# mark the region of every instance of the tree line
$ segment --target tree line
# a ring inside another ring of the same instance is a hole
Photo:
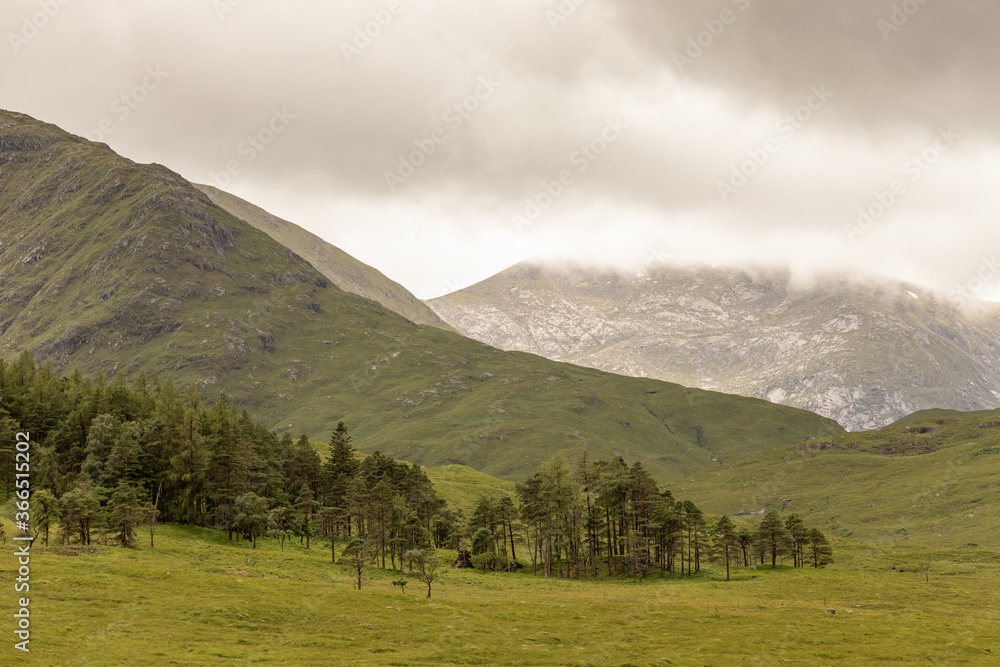
[[[7,499],[13,490],[14,435],[29,429],[34,446],[31,453],[32,523],[37,536],[47,544],[57,529],[60,542],[88,544],[108,532],[123,546],[135,546],[138,531],[148,524],[151,542],[156,521],[217,527],[234,539],[255,542],[265,536],[284,541],[297,538],[308,548],[318,536],[330,540],[331,556],[335,561],[335,541],[359,538],[371,544],[372,558],[395,565],[407,551],[453,545],[459,518],[437,494],[421,466],[398,462],[377,452],[359,461],[343,421],[332,434],[330,456],[323,462],[307,437],[278,436],[221,396],[209,409],[194,386],[180,393],[171,382],[139,376],[129,385],[119,378],[111,382],[85,380],[78,372],[60,378],[50,367],[38,367],[30,355],[23,354],[11,363],[0,359],[0,462]]]
[[[594,462],[585,453],[571,465],[558,456],[516,487],[516,494],[481,499],[469,519],[441,499],[421,466],[398,462],[377,452],[360,460],[343,421],[331,434],[329,456],[323,461],[307,437],[273,433],[222,396],[209,408],[193,385],[180,393],[169,380],[149,379],[141,373],[128,385],[122,379],[90,381],[77,372],[63,378],[25,353],[11,363],[0,359],[0,464],[8,500],[11,496],[15,433],[25,429],[32,431],[32,526],[38,539],[86,544],[111,537],[123,546],[133,547],[146,527],[152,547],[156,522],[209,526],[225,531],[231,541],[247,540],[254,549],[261,536],[284,542],[296,539],[307,549],[317,539],[328,540],[331,562],[337,562],[337,543],[342,543],[341,560],[354,570],[360,588],[367,566],[410,570],[430,588],[440,566],[433,549],[457,549],[460,562],[485,569],[511,570],[530,560],[533,573],[562,577],[634,576],[641,581],[653,570],[671,576],[697,574],[707,561],[736,567],[753,567],[791,557],[792,565],[820,567],[833,561],[827,538],[792,515],[783,521],[776,511],[767,512],[757,528],[737,527],[725,516],[711,523],[693,502],[675,500],[670,490],[660,490],[639,462],[628,466],[622,458]]]

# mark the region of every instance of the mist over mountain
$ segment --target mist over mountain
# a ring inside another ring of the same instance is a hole
[[[661,379],[708,389],[756,397],[817,412],[853,430],[881,427],[919,409],[942,407],[963,410],[993,409],[1000,404],[1000,305],[985,302],[966,309],[937,291],[887,278],[863,279],[835,274],[819,274],[807,280],[795,279],[789,271],[656,266],[636,273],[534,262],[521,263],[481,283],[429,302],[438,314],[464,334],[503,349],[521,350],[617,373]]]

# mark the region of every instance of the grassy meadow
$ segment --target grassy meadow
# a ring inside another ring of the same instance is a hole
[[[732,514],[756,511],[763,507],[783,508],[786,515],[795,511],[808,523],[836,537],[876,541],[886,546],[911,542],[945,548],[971,544],[1000,550],[1000,411],[957,413],[927,411],[877,431],[840,434],[790,447],[777,448],[746,460],[676,480],[667,486],[678,498],[691,499],[707,512]]]
[[[722,568],[712,566],[693,579],[649,578],[643,586],[629,579],[551,580],[530,573],[500,574],[448,569],[427,600],[425,587],[413,580],[403,594],[392,582],[399,573],[373,569],[363,590],[354,590],[348,566],[331,564],[328,541],[316,541],[308,552],[294,540],[281,551],[276,540],[261,539],[255,551],[246,543],[229,543],[221,531],[170,525],[157,527],[154,550],[146,543],[134,550],[100,546],[34,548],[32,562],[32,652],[17,663],[47,665],[193,665],[242,664],[331,665],[865,665],[877,662],[927,665],[1000,664],[1000,553],[984,549],[928,549],[909,544],[887,551],[862,541],[834,541],[836,563],[824,569],[733,570],[733,581],[725,582]],[[3,609],[13,609],[13,549],[8,542],[0,567]],[[3,664],[14,664],[11,647],[5,647]]]

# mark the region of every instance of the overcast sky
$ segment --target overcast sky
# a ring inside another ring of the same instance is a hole
[[[0,47],[0,104],[102,142],[135,161],[162,163],[196,182],[210,182],[311,230],[427,299],[475,282],[529,256],[552,255],[636,267],[661,261],[788,265],[797,269],[883,272],[950,291],[971,290],[986,298],[1000,298],[998,195],[1000,191],[1000,61],[996,38],[1000,4],[989,0],[620,0],[460,0],[323,2],[299,0],[5,0],[0,9],[5,44]]]

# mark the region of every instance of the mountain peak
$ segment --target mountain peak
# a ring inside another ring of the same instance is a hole
[[[917,409],[940,407],[969,410],[994,408],[1000,401],[1000,384],[995,377],[1000,361],[1000,306],[985,303],[979,312],[957,307],[933,290],[885,277],[821,273],[803,279],[784,269],[647,265],[641,272],[532,261],[516,265],[479,284],[429,302],[438,314],[466,335],[503,349],[524,351],[622,374],[656,378],[702,388],[757,397],[818,412],[854,430],[883,426]]]

